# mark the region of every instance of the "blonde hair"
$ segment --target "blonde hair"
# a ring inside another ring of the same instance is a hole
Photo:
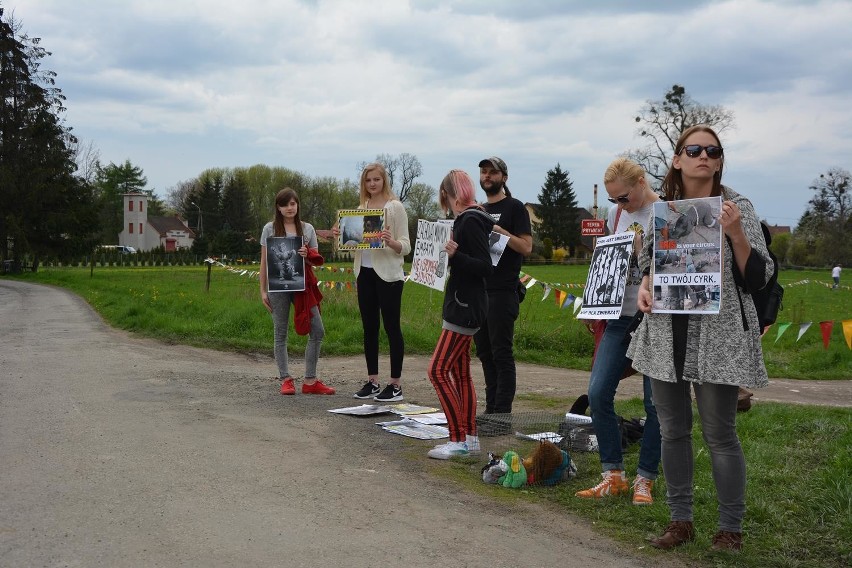
[[[365,207],[370,195],[366,187],[366,177],[370,171],[377,170],[381,175],[383,182],[382,192],[387,201],[396,199],[396,197],[392,192],[389,177],[385,167],[382,163],[375,162],[365,166],[360,177],[360,206]]]
[[[603,180],[605,184],[620,180],[626,185],[632,187],[641,181],[646,179],[646,172],[639,164],[632,160],[624,157],[620,157],[615,160],[609,165],[605,171]]]

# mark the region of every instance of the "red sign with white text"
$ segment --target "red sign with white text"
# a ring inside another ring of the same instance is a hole
[[[581,221],[581,236],[604,236],[606,233],[606,221],[603,219],[585,219]]]

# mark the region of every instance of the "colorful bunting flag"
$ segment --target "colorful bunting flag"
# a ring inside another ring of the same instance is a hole
[[[821,327],[824,349],[828,350],[829,342],[830,338],[833,327],[833,321],[824,321],[820,322],[820,329]]]
[[[844,335],[848,348],[852,350],[852,319],[847,320],[842,320],[842,326]]]
[[[799,333],[796,341],[798,342],[806,331],[808,330],[812,323],[812,322],[801,323],[800,326]]]

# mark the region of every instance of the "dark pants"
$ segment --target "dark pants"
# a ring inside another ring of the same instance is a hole
[[[516,390],[516,368],[513,352],[514,326],[519,313],[519,302],[517,290],[488,291],[488,315],[485,323],[474,336],[477,354],[482,364],[486,387],[486,404],[485,413],[511,413],[512,405]]]
[[[379,335],[380,317],[387,335],[390,351],[390,379],[400,379],[402,370],[404,353],[404,342],[400,322],[403,281],[385,282],[372,268],[362,267],[357,278],[357,294],[364,335],[364,352],[369,375],[379,375],[378,357],[379,353]]]

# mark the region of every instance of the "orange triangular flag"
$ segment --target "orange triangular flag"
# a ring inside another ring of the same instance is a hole
[[[848,320],[842,320],[842,326],[844,335],[848,348],[852,350],[852,319]]]

